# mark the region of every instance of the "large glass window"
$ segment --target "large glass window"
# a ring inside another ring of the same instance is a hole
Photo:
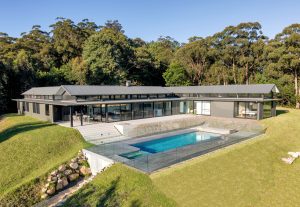
[[[155,102],[154,105],[154,116],[157,117],[163,116],[163,113],[164,109],[163,111],[164,106],[163,102]]]
[[[143,103],[132,103],[132,107],[133,119],[139,119],[143,118]]]
[[[131,104],[121,104],[121,121],[130,120],[132,119]]]
[[[271,117],[271,113],[272,105],[271,103],[273,102],[264,102],[263,105],[263,118],[267,118]]]
[[[180,101],[172,101],[172,114],[175,115],[180,113],[180,106],[178,105],[180,105],[179,102]]]
[[[148,103],[147,101],[145,104],[144,102],[144,118],[148,118],[153,117],[153,103],[151,102]]]
[[[113,122],[122,120],[120,118],[120,105],[107,105],[108,121],[109,122]]]
[[[171,113],[172,109],[172,107],[171,109],[172,105],[171,102],[164,102],[164,115],[167,116],[172,114],[172,111]]]
[[[235,113],[235,117],[244,118],[252,119],[256,119],[257,117],[258,110],[257,109],[257,103],[251,102],[236,102],[234,111]]]

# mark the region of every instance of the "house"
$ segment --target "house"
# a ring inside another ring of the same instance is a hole
[[[82,123],[92,121],[99,122],[112,122],[163,116],[168,116],[178,114],[196,114],[201,115],[234,118],[259,119],[276,116],[276,95],[279,91],[275,84],[236,85],[196,86],[162,87],[160,86],[130,86],[129,83],[124,86],[76,85],[66,85],[50,87],[35,87],[23,93],[24,99],[16,99],[18,108],[18,113],[33,116],[43,120],[47,120],[51,122],[70,121],[70,125],[73,126],[74,119]]]

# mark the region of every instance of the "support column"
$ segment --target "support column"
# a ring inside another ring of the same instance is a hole
[[[80,107],[80,123],[82,127],[83,125],[83,110],[81,105]]]
[[[105,106],[105,122],[108,122],[108,108],[106,103]]]
[[[70,113],[70,127],[73,127],[73,107],[71,106],[69,107]]]
[[[132,103],[130,104],[131,110],[131,119],[132,121],[134,117],[133,114],[133,107],[132,109],[133,104]]]
[[[271,103],[271,115],[272,117],[276,116],[276,103],[277,102],[273,101]]]
[[[257,120],[261,120],[263,117],[263,103],[259,103],[261,102],[257,103],[257,107],[258,105],[257,110]]]

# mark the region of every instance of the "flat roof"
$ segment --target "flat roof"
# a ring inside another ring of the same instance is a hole
[[[267,94],[271,92],[278,93],[279,91],[275,84],[253,84],[249,85],[225,85],[203,86],[181,86],[173,87],[151,86],[117,86],[85,85],[67,85],[48,87],[34,87],[21,94],[24,95],[60,95],[67,94],[73,96],[79,96],[118,95],[123,95],[158,94],[171,94],[173,93],[178,94],[183,93],[214,94]]]

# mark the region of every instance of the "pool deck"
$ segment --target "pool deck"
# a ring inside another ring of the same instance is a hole
[[[136,143],[148,141],[170,136],[197,131],[197,128],[191,128],[189,129],[179,130],[162,134],[143,137],[129,139],[116,142],[99,145],[88,149],[90,151],[100,155],[104,156],[113,160],[116,162],[121,162],[125,164],[138,169],[144,172],[149,173],[169,166],[188,159],[228,146],[242,141],[259,135],[263,133],[263,131],[239,131],[231,134],[223,135],[221,137],[214,139],[202,141],[193,145],[189,145],[171,150],[163,152],[141,156],[131,160],[118,155],[137,151],[140,149],[131,145]]]

